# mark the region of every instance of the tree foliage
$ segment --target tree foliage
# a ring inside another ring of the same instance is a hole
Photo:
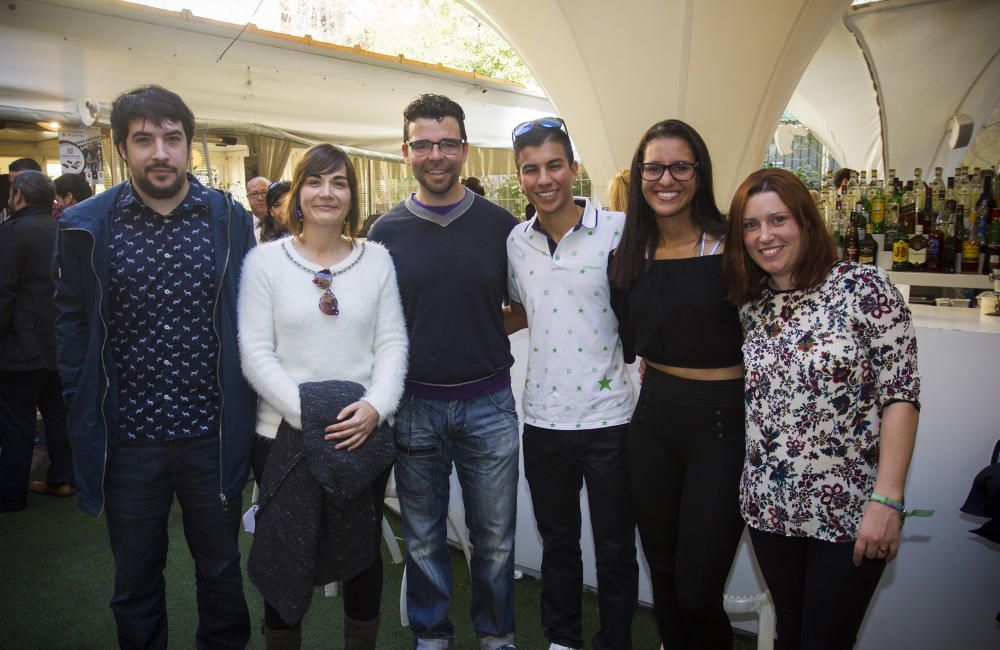
[[[354,2],[347,0],[279,0],[282,32],[310,34],[313,38],[391,55],[399,54],[408,58],[532,85],[536,85],[524,63],[513,49],[491,28],[454,0],[369,0],[365,2]]]

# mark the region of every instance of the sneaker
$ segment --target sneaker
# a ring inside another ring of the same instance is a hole
[[[580,650],[578,649],[572,648],[568,646],[563,645],[554,643],[550,643],[549,650]]]

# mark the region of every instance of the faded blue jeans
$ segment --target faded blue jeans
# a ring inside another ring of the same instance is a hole
[[[519,451],[518,423],[512,390],[508,387],[489,395],[463,400],[437,400],[405,396],[394,418],[398,453],[395,470],[407,556],[407,610],[416,648],[448,648],[455,630],[448,616],[452,594],[451,560],[446,540],[451,468],[454,463],[462,490],[469,538],[474,550],[471,561],[472,587],[471,617],[483,649],[497,648],[514,642],[513,578]]]

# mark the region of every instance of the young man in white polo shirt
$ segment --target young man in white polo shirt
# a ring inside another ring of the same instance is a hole
[[[609,252],[619,243],[625,214],[600,210],[589,201],[575,203],[571,189],[579,171],[565,124],[560,118],[544,118],[520,125],[512,132],[519,185],[538,212],[534,218],[514,229],[508,237],[508,286],[512,311],[509,330],[528,325],[530,338],[527,377],[523,395],[524,429],[522,444],[525,472],[531,492],[535,517],[543,543],[541,617],[551,649],[582,648],[582,580],[580,490],[586,480],[596,557],[601,627],[591,642],[594,649],[631,649],[631,621],[637,598],[638,573],[633,518],[630,505],[625,464],[625,441],[628,423],[635,405],[635,394],[624,363],[616,318],[611,309],[607,265]]]

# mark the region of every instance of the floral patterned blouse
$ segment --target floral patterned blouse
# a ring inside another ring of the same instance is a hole
[[[764,286],[761,298],[740,307],[740,317],[745,336],[746,458],[741,481],[741,506],[744,519],[754,529],[792,537],[807,537],[842,543],[856,539],[865,506],[874,486],[878,460],[881,410],[890,403],[904,401],[920,406],[916,340],[909,309],[882,269],[843,261],[835,265],[824,282],[810,289],[779,291]]]

